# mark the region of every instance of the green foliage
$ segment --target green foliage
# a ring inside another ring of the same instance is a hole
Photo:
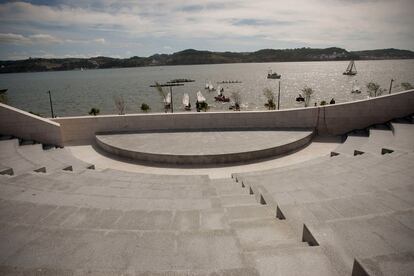
[[[308,107],[310,102],[311,97],[314,92],[312,88],[305,86],[301,91],[303,92],[305,101],[304,100],[305,106],[306,107]]]
[[[98,108],[92,107],[94,108],[90,108],[92,109],[87,113],[90,115],[96,116],[97,115],[101,112],[100,111]]]
[[[381,89],[380,85],[379,84],[374,82],[371,82],[367,84],[368,93],[370,97],[374,97],[379,96],[384,92],[384,89]]]
[[[197,100],[196,105],[197,112],[199,112],[201,110],[205,112],[208,112],[206,111],[210,108],[209,107],[207,102],[198,102]]]
[[[150,109],[149,105],[145,103],[142,103],[141,108],[140,106],[141,111],[146,112],[148,112]]]
[[[266,103],[263,105],[269,109],[269,110],[273,110],[276,109],[275,98],[275,97],[271,89],[267,88],[264,88],[263,91],[264,96],[267,98],[267,103]]]
[[[403,90],[409,90],[414,89],[414,87],[411,83],[407,82],[403,82],[402,84],[401,82],[401,88],[402,86]]]
[[[320,103],[321,106],[323,106],[327,104],[328,103],[324,100],[323,99]]]

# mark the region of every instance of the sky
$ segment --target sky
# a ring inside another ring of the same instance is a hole
[[[232,1],[220,0],[117,0],[56,0],[8,1],[0,0],[0,60],[11,60],[38,57],[50,58],[108,56],[113,57],[150,56],[157,53],[172,53],[187,49],[219,51],[249,52],[267,48],[278,49],[308,47],[323,48],[336,46],[350,50],[358,50],[392,48],[414,50],[414,0],[236,0]]]

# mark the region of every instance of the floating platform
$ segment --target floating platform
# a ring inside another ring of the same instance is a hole
[[[218,131],[163,132],[141,133],[101,134],[96,136],[97,144],[105,151],[114,155],[138,161],[157,163],[180,165],[212,165],[217,164],[247,162],[259,159],[274,157],[294,151],[308,144],[311,140],[313,136],[313,130],[265,130],[243,131]]]

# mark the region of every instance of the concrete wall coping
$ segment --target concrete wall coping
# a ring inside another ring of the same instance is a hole
[[[4,108],[9,110],[13,112],[16,112],[21,114],[32,118],[38,120],[42,121],[45,123],[51,124],[56,126],[60,127],[60,123],[54,121],[53,122],[51,118],[44,118],[33,114],[28,112],[11,106],[1,103],[0,104],[0,108]]]

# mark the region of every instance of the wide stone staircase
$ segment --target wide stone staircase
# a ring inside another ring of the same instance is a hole
[[[111,169],[95,170],[93,165],[77,159],[65,148],[43,149],[40,144],[31,144],[8,136],[0,140],[0,275],[352,275],[411,275],[414,269],[414,126],[410,121],[403,120],[375,126],[351,134],[331,155],[288,166],[255,172],[247,172],[233,175],[233,179],[211,179],[205,175],[167,175],[130,172]]]
[[[312,240],[326,257],[340,275],[412,275],[414,268],[414,125],[407,119],[376,126],[349,134],[345,142],[338,147],[329,157],[323,157],[291,166],[259,172],[234,174],[233,178],[243,187],[254,192],[276,211],[277,217],[284,218],[296,232],[303,231],[303,238]]]
[[[302,273],[312,271],[317,274],[333,275],[334,271],[325,256],[317,249],[302,241],[301,236],[284,220],[279,220],[273,210],[263,202],[258,201],[253,191],[242,188],[230,179],[212,180],[203,175],[160,175],[120,171],[111,169],[91,170],[93,166],[75,158],[65,149],[56,148],[45,150],[38,144],[20,145],[17,139],[0,140],[0,160],[4,169],[0,179],[0,275],[75,275],[80,274],[113,275],[273,275],[274,268],[269,268],[270,263],[284,274],[291,269],[290,264],[298,258],[304,263],[294,269]],[[319,262],[318,268],[310,270],[314,262]]]

